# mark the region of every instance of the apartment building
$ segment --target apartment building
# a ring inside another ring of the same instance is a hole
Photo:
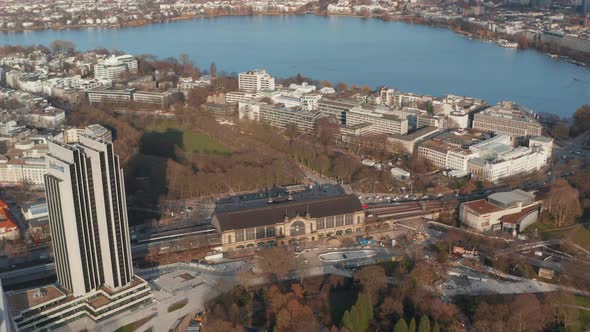
[[[394,106],[396,103],[396,90],[389,88],[383,87],[385,88],[380,89],[379,91],[380,103],[388,106]]]
[[[261,69],[251,71],[243,72],[238,75],[239,90],[243,92],[248,92],[252,93],[257,92],[264,90],[275,90],[275,81],[273,77],[268,74],[265,70]]]
[[[136,73],[138,68],[138,61],[132,55],[126,54],[127,55],[113,56],[109,57],[101,61],[94,66],[94,78],[99,79],[114,80],[118,78],[127,71],[132,73]]]
[[[537,120],[534,113],[530,110],[511,102],[501,102],[474,115],[473,124],[473,129],[500,134],[509,135],[517,139],[534,136],[541,136],[542,132],[542,126]]]
[[[45,162],[44,158],[47,153],[47,145],[43,144],[36,144],[31,141],[22,141],[14,144],[14,149],[10,150],[5,154],[0,157],[0,183],[8,185],[21,185],[26,184],[38,187],[43,186],[43,178],[45,174]]]

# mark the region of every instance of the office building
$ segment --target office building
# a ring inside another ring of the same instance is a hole
[[[534,136],[541,136],[542,132],[542,126],[537,120],[534,113],[530,110],[511,102],[501,102],[474,115],[473,124],[473,129],[480,130],[486,132],[491,132],[498,134],[509,135],[516,139],[519,139]]]
[[[275,81],[273,77],[269,75],[266,71],[261,69],[240,73],[238,76],[239,90],[243,92],[247,92],[251,93],[258,92],[264,90],[275,90]]]
[[[323,197],[300,201],[296,200],[259,207],[241,209],[233,211],[216,212],[212,218],[212,223],[221,235],[223,251],[233,251],[273,245],[285,245],[295,243],[299,241],[312,241],[331,236],[357,234],[361,233],[364,228],[365,216],[361,203],[356,196],[350,195]]]
[[[90,104],[103,103],[118,103],[131,102],[134,89],[130,89],[120,90],[110,89],[100,86],[94,88],[88,89],[86,92],[87,97]]]
[[[363,124],[367,123],[370,124],[368,131],[373,134],[384,134],[389,135],[398,134],[403,135],[408,133],[408,119],[403,119],[395,115],[382,112],[372,108],[358,107],[354,107],[347,112],[346,117],[346,123],[351,126]]]
[[[418,155],[430,161],[437,167],[442,169],[467,171],[472,174],[474,178],[495,183],[507,177],[537,171],[546,166],[551,150],[551,140],[540,138],[530,141],[529,147],[523,146],[512,147],[512,138],[507,135],[500,135],[487,139],[483,135],[478,139],[475,133],[446,132],[422,143],[418,147]]]
[[[175,90],[170,90],[163,92],[139,91],[133,91],[133,102],[154,105],[164,109],[169,107],[173,103],[180,100],[180,92]]]
[[[305,111],[299,108],[293,109],[281,106],[271,105],[255,101],[239,102],[238,111],[239,119],[247,119],[255,121],[264,122],[276,127],[283,128],[290,126],[295,126],[300,132],[310,133],[314,131],[317,121],[323,116],[318,112],[311,112]]]
[[[352,109],[361,105],[362,104],[355,99],[345,98],[334,99],[330,98],[321,98],[318,102],[317,108],[323,115],[334,118],[342,125],[347,125],[347,113]]]
[[[138,68],[138,61],[132,55],[126,54],[128,55],[113,56],[101,61],[94,66],[94,78],[97,79],[115,80],[125,73],[128,72],[132,73],[136,73]]]
[[[542,201],[536,199],[533,193],[517,189],[510,192],[495,193],[483,199],[461,203],[459,210],[459,219],[464,224],[479,231],[507,230],[513,232],[519,233],[538,220],[539,215],[542,209]]]
[[[96,320],[110,316],[152,299],[148,283],[133,274],[123,174],[111,143],[82,135],[77,144],[67,144],[55,141],[49,141],[49,152],[46,158],[47,173],[45,177],[45,185],[50,228],[52,236],[57,284],[7,294],[10,312],[19,330],[52,330],[84,315]]]

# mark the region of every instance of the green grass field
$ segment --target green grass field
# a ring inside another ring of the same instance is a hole
[[[552,231],[553,227],[550,225],[538,222],[529,227],[525,232],[529,234],[533,234],[536,229],[543,239],[568,238],[574,243],[586,249],[590,249],[590,231],[588,228],[581,226],[574,228],[569,229]]]
[[[161,155],[161,153],[168,153],[171,147],[178,145],[187,156],[194,153],[225,154],[232,152],[222,144],[209,138],[206,134],[193,132],[180,127],[176,121],[168,120],[146,128],[144,136],[142,140],[142,149],[149,149],[150,145],[155,147],[152,154]]]

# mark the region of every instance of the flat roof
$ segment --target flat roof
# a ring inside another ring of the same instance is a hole
[[[485,199],[482,199],[473,201],[467,202],[462,204],[466,207],[480,215],[485,214],[501,211],[503,209],[499,207],[490,203]]]
[[[57,299],[61,297],[66,297],[65,293],[52,284],[47,286],[16,292],[8,292],[6,293],[8,305],[10,310],[14,315],[38,305]]]
[[[535,195],[531,193],[524,191],[520,189],[516,189],[508,192],[502,192],[491,194],[487,198],[505,205],[509,205],[514,202],[519,201],[524,201],[534,199]]]

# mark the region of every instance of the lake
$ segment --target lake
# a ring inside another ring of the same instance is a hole
[[[0,44],[48,44],[57,39],[70,40],[81,50],[103,47],[120,50],[134,54],[152,54],[162,58],[187,53],[202,69],[208,69],[211,62],[215,62],[219,72],[237,72],[258,68],[267,69],[271,75],[285,78],[299,73],[312,78],[374,87],[385,85],[404,91],[439,96],[449,93],[480,98],[492,103],[502,100],[513,100],[538,112],[549,112],[569,117],[581,104],[590,103],[590,69],[552,58],[538,51],[509,49],[474,39],[470,40],[449,30],[405,23],[347,17],[322,17],[308,15],[279,17],[228,17],[191,20],[118,29],[93,28],[76,30],[50,30],[0,34]]]

